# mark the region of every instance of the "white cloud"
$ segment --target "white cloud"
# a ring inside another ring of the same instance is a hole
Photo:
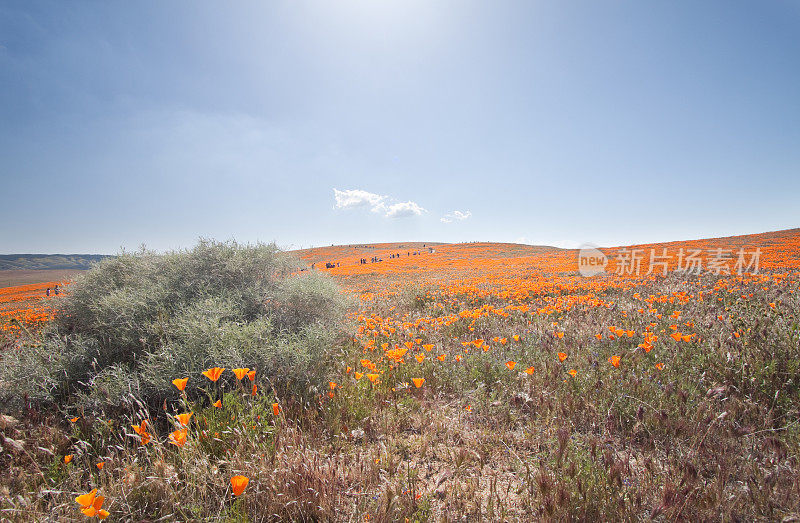
[[[396,218],[412,216],[418,216],[427,211],[411,200],[406,202],[401,202],[390,205],[387,207],[385,216],[391,218]]]
[[[454,221],[462,221],[467,219],[471,217],[471,212],[467,210],[468,211],[461,211],[455,210],[447,214],[440,219],[441,222],[446,223],[451,223]]]
[[[334,188],[335,209],[347,209],[367,207],[373,212],[377,213],[381,213],[388,218],[397,218],[415,216],[428,212],[414,201],[398,202],[389,196],[381,195],[358,189],[344,190],[339,190]]]
[[[364,207],[369,206],[373,212],[382,211],[385,207],[384,202],[388,197],[358,189],[341,191],[334,188],[335,208],[342,209]]]

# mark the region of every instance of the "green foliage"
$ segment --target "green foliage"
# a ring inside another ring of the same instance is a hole
[[[196,386],[206,382],[201,372],[210,367],[250,367],[279,394],[307,402],[325,382],[341,331],[347,303],[331,280],[315,271],[298,271],[299,262],[270,245],[243,246],[233,242],[221,243],[203,240],[192,250],[159,255],[145,250],[104,260],[76,280],[67,296],[57,301],[57,317],[38,345],[26,345],[4,356],[0,393],[7,399],[25,397],[33,401],[77,405],[84,409],[125,409],[127,398],[133,396],[152,406],[177,395],[170,381],[178,377],[190,377],[189,394],[197,393]]]

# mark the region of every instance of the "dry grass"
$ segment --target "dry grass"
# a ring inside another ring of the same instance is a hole
[[[317,391],[313,406],[275,395],[268,382],[260,382],[256,397],[237,385],[206,386],[212,398],[195,397],[186,405],[176,391],[165,412],[133,402],[126,415],[108,420],[87,412],[63,414],[34,410],[0,428],[5,442],[0,468],[10,471],[0,482],[0,516],[11,520],[72,519],[79,516],[73,497],[96,486],[106,497],[111,519],[246,521],[309,520],[369,521],[490,520],[791,520],[800,516],[800,273],[785,270],[784,275],[742,279],[719,277],[653,279],[599,289],[540,287],[526,296],[489,281],[473,287],[460,282],[395,287],[399,292],[383,292],[383,282],[397,284],[397,275],[342,275],[359,294],[369,293],[354,317],[361,328],[339,350],[332,388]],[[166,442],[168,432],[175,429],[172,413],[194,411],[187,444],[179,448]],[[142,447],[129,426],[151,418],[154,441]],[[240,497],[232,496],[229,479],[240,473],[252,481]],[[638,347],[645,332],[659,336],[652,349]],[[368,381],[362,359],[375,366],[376,383]],[[610,339],[609,326],[636,332]],[[674,323],[691,341],[671,339]],[[390,350],[410,346],[399,362]],[[209,405],[224,391],[223,409]],[[414,377],[426,378],[421,389],[409,384]],[[274,400],[283,408],[278,418],[271,412]],[[619,368],[608,362],[612,355],[621,355]],[[487,350],[465,342],[483,339]],[[63,463],[65,453],[76,456],[68,466]],[[533,276],[518,281],[541,282]],[[532,375],[520,371],[534,365]],[[105,461],[102,472],[93,464]]]

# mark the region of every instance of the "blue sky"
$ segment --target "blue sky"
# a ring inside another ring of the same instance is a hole
[[[752,233],[800,227],[800,2],[486,1],[345,0],[334,2],[45,2],[0,2],[0,252],[113,252],[143,244],[158,250],[189,247],[200,237],[301,246],[388,241],[505,241],[572,246],[585,242],[612,245]]]

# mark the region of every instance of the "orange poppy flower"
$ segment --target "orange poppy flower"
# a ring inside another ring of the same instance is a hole
[[[147,420],[143,420],[140,425],[131,425],[136,434],[140,435],[146,433]]]
[[[234,496],[240,496],[243,492],[247,486],[249,482],[249,477],[238,475],[231,478],[231,483]]]
[[[215,367],[202,372],[206,377],[213,382],[217,382],[225,368]]]
[[[564,332],[557,332],[556,334],[559,339],[562,339],[564,336]]]
[[[363,376],[364,373],[360,372],[355,372],[355,376],[357,380],[360,380]]]
[[[426,344],[422,347],[427,351],[425,352],[430,352],[434,347],[434,345],[432,344]]]
[[[603,339],[602,338],[602,334],[595,334],[595,337],[599,340]]]
[[[419,362],[417,363],[422,363],[424,360],[426,356],[423,354],[418,354],[414,356],[416,357],[414,358]]]
[[[379,374],[366,374],[367,378],[373,383],[375,383],[379,377]]]
[[[256,371],[254,370],[252,370],[246,374],[248,378],[251,382],[254,381],[256,375]]]
[[[189,413],[184,413],[176,415],[176,419],[184,426],[188,425],[193,413],[191,412],[187,412]]]
[[[251,396],[255,396],[257,395],[257,391],[258,389],[257,384],[253,384],[251,391]]]
[[[235,375],[238,380],[242,380],[247,375],[250,370],[249,368],[235,368],[237,369],[233,369],[233,371]]]
[[[102,509],[102,506],[104,502],[104,496],[97,496],[97,489],[93,489],[90,493],[76,497],[75,500],[81,507],[81,512],[88,517],[97,517],[100,519],[105,519],[110,513]]]
[[[184,390],[187,384],[188,380],[188,378],[183,378],[181,379],[176,379],[172,380],[173,385],[180,391]]]
[[[149,433],[145,432],[140,435],[140,439],[141,445],[145,445],[151,441],[151,436]]]
[[[181,447],[185,444],[187,439],[188,429],[180,429],[172,432],[169,436],[169,443]]]
[[[524,370],[526,371],[523,371],[529,375],[531,375],[534,373],[535,369],[533,366],[531,366]]]
[[[91,506],[95,500],[98,489],[95,488],[90,492],[86,494],[80,495],[75,498],[76,503],[77,503],[83,508]]]
[[[436,357],[440,361],[445,361],[446,357],[446,354],[442,354]]]
[[[516,334],[512,336],[513,340],[517,342],[520,340],[520,336]]]
[[[222,408],[222,404],[221,400],[218,400],[212,405],[217,408]]]
[[[422,387],[423,383],[425,382],[425,378],[412,378],[412,380],[416,388],[418,388]]]
[[[338,383],[330,381],[332,382],[329,382],[329,387],[332,391],[333,390],[337,387],[337,384]]]
[[[79,417],[73,417],[75,418],[71,418],[70,421],[72,423],[74,423],[78,421]]]
[[[471,412],[472,408],[471,405],[467,405],[464,407],[466,411]]]
[[[655,368],[659,370],[663,370],[664,366],[664,364],[660,362],[658,363],[656,363]]]
[[[574,378],[575,376],[576,378],[577,372],[575,369],[572,369],[567,372]]]
[[[680,341],[681,339],[681,333],[679,332],[675,332],[670,335],[675,341]]]
[[[566,360],[568,356],[567,354],[563,352],[559,352],[558,355],[559,361],[562,362]]]
[[[73,455],[65,455],[64,458],[64,463],[67,464],[71,462],[73,458]]]
[[[273,413],[276,417],[277,416],[280,414],[280,410],[281,410],[279,405],[277,402],[272,404]]]
[[[516,362],[514,361],[507,361],[505,365],[510,369],[508,370],[513,370],[516,365]]]
[[[620,361],[620,356],[614,355],[607,359],[614,367],[619,367]]]
[[[98,462],[97,464],[96,462],[96,467],[100,470],[102,470],[104,466],[104,462]]]

